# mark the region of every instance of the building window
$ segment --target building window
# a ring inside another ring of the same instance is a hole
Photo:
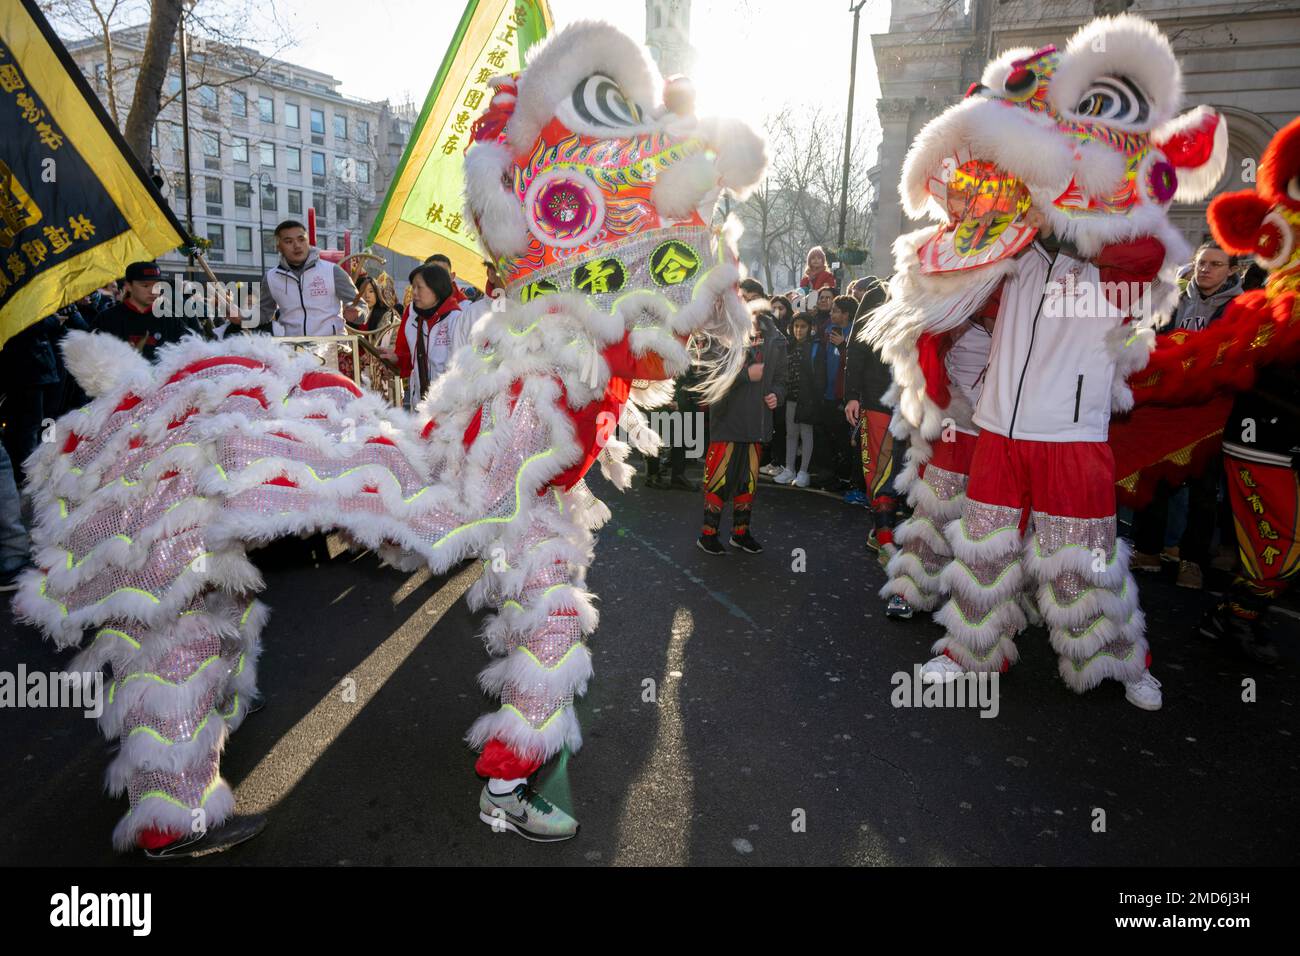
[[[232,138],[232,158],[237,163],[248,163],[249,159],[249,154],[248,150],[249,142],[247,138],[236,136]]]
[[[207,85],[200,85],[196,90],[196,98],[201,108],[208,110],[214,110],[218,109],[218,94],[216,89]]]
[[[274,102],[272,97],[268,96],[259,96],[259,117],[262,122],[267,123],[274,123]]]
[[[224,260],[224,227],[219,224],[208,224],[206,234],[210,244],[208,255],[212,261],[219,262]]]
[[[238,208],[251,208],[251,194],[252,188],[249,182],[239,180],[234,181],[234,205]]]
[[[315,211],[318,222],[323,221],[325,214],[325,196],[321,194],[312,194],[312,207]]]
[[[276,242],[276,238],[273,231],[267,230],[262,232],[262,246],[263,252],[270,255],[274,255],[278,253]]]
[[[322,249],[328,249],[329,237],[327,234],[319,234],[318,237],[317,248]]]
[[[204,130],[200,132],[200,144],[201,152],[204,158],[204,168],[211,170],[217,170],[221,169],[220,154],[220,140],[216,133]]]
[[[261,207],[263,211],[276,212],[278,208],[278,204],[277,187],[271,184],[263,182],[261,190]]]
[[[233,90],[230,93],[232,114],[237,117],[247,117],[247,96],[243,91]]]
[[[106,65],[103,63],[96,63],[94,68],[95,76],[95,81],[97,90],[103,90],[106,80]]]
[[[325,154],[313,151],[311,155],[311,168],[313,181],[313,185],[318,186],[324,186],[326,173],[326,159]]]
[[[359,119],[354,122],[354,138],[357,143],[368,143],[369,139],[369,124],[367,120],[361,120]]]
[[[348,208],[349,204],[347,198],[341,198],[336,201],[336,218],[341,225],[349,219]]]
[[[347,140],[347,117],[344,115],[335,114],[333,118],[334,120],[334,135],[337,140]]]
[[[294,147],[286,147],[287,170],[291,172],[301,172],[301,149]]]
[[[322,110],[314,109],[310,109],[310,129],[311,133],[323,136],[325,128],[324,114]]]
[[[370,165],[368,161],[356,161],[356,178],[357,182],[366,184],[370,183]]]
[[[252,251],[252,232],[251,227],[236,226],[236,251],[242,253],[248,253]]]
[[[259,145],[259,162],[261,166],[274,168],[276,164],[275,149],[275,144],[270,142],[261,142]]]
[[[222,216],[223,198],[222,179],[215,177],[205,177],[205,199],[208,215]]]
[[[150,146],[157,149],[158,143],[158,139],[157,128],[156,125],[150,128]]]
[[[288,189],[288,213],[292,215],[301,215],[303,211],[302,202],[302,191],[298,190]]]
[[[285,124],[287,128],[300,129],[300,108],[297,104],[285,103]]]
[[[181,86],[179,76],[168,76],[166,86],[167,92],[172,96],[178,96],[180,92]]]
[[[340,156],[334,156],[334,173],[335,177],[345,182],[353,181],[355,162],[348,157]]]

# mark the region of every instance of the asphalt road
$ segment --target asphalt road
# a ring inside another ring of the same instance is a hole
[[[1164,683],[1165,709],[1153,714],[1129,706],[1113,681],[1078,697],[1061,684],[1043,630],[1021,636],[1022,662],[1001,680],[997,717],[982,719],[977,709],[893,707],[894,675],[926,659],[939,630],[925,617],[890,623],[875,595],[884,574],[863,549],[869,514],[821,494],[763,485],[753,528],[767,552],[710,557],[696,549],[699,495],[636,488],[621,495],[597,477],[591,485],[615,512],[600,537],[589,585],[600,598],[601,624],[593,642],[596,678],[579,706],[586,746],[542,770],[543,792],[583,821],[577,840],[545,847],[492,831],[477,819],[478,780],[461,736],[487,705],[474,679],[485,660],[477,619],[459,597],[477,572],[472,566],[438,580],[382,568],[373,556],[316,552],[296,541],[259,554],[272,610],[259,677],[267,705],[229,739],[222,767],[244,809],[268,811],[271,823],[257,840],[194,865],[358,864],[571,865],[649,864],[1098,865],[1291,864],[1299,844],[1292,803],[1299,779],[1295,729],[1300,621],[1276,619],[1284,664],[1266,669],[1190,632],[1211,597],[1150,577],[1141,581],[1156,674]],[[100,786],[110,751],[91,721],[69,710],[0,709],[0,864],[146,865],[142,858],[113,854],[108,836],[126,801],[106,797]],[[0,627],[0,671],[54,669],[68,659],[6,616]],[[1255,701],[1242,701],[1246,678],[1255,680]]]

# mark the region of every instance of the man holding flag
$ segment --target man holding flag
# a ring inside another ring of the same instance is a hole
[[[33,1],[6,2],[0,4],[0,345],[100,287],[124,276],[136,288],[134,316],[105,318],[112,332],[149,350],[177,335],[157,335],[150,298],[160,275],[151,260],[188,242],[185,233]],[[158,857],[194,855],[221,850],[254,836],[264,826],[264,818],[215,815],[221,793],[234,800],[217,769],[205,759],[178,767],[171,778],[210,781],[203,793],[188,795],[182,790],[164,796],[195,821],[189,833],[174,834],[147,827],[128,842]],[[0,466],[0,589],[10,589],[19,537],[8,470]],[[113,794],[128,793],[134,808],[142,795],[160,794],[159,773],[147,763],[108,778]],[[177,753],[202,752],[214,729],[184,723],[164,726]],[[133,709],[119,735],[102,722],[101,727],[126,746],[134,723],[157,732],[155,716]],[[112,352],[107,351],[78,372],[83,384],[112,375]],[[203,670],[202,661],[195,658],[168,674],[180,687]],[[117,680],[142,669],[138,660],[119,659],[111,666]],[[78,629],[55,637],[59,647],[79,646],[84,634]],[[100,636],[118,634],[140,646],[138,639],[107,627],[93,630],[93,646],[103,646]],[[208,627],[209,611],[194,611],[187,620],[195,627]],[[33,541],[35,547],[62,547],[69,543],[60,538]],[[50,431],[61,445],[77,436]],[[170,547],[172,538],[161,538],[153,551]],[[234,725],[215,727],[221,738]],[[129,394],[123,400],[128,406],[140,398]],[[97,487],[99,478],[91,474],[86,483]],[[210,827],[203,812],[214,812]],[[166,484],[164,475],[150,480]]]
[[[185,231],[156,190],[32,0],[0,4],[0,345],[21,330],[106,283],[124,276],[128,263],[148,261],[185,243]]]

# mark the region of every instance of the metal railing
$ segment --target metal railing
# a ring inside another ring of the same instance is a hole
[[[404,384],[395,365],[387,361],[373,342],[389,331],[391,325],[375,332],[353,330],[350,334],[322,336],[276,336],[275,341],[309,353],[318,359],[324,367],[339,372],[363,389],[375,392],[392,405],[401,407],[404,396]]]

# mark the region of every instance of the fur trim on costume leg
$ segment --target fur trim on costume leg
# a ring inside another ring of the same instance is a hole
[[[556,696],[570,694],[580,697],[586,693],[587,684],[593,673],[590,650],[584,644],[574,644],[555,666],[547,667],[523,645],[517,646],[506,656],[497,659],[480,673],[479,681],[485,692],[497,697],[506,683],[537,689],[546,694]]]
[[[1142,610],[1134,608],[1127,617],[1099,617],[1078,634],[1067,628],[1053,626],[1049,628],[1050,642],[1059,655],[1072,661],[1086,661],[1104,648],[1119,641],[1130,641],[1142,638],[1145,632],[1145,620]]]
[[[582,738],[577,718],[572,706],[565,707],[553,715],[541,729],[535,729],[515,708],[504,706],[497,711],[477,718],[465,739],[472,749],[479,750],[491,739],[499,739],[524,759],[544,762],[564,748],[575,754],[582,746]]]
[[[193,810],[175,804],[161,797],[148,797],[120,819],[113,832],[113,845],[120,853],[136,850],[137,835],[142,831],[150,828],[184,834],[191,833],[196,818]],[[235,796],[225,780],[219,780],[203,801],[204,823],[207,828],[213,828],[222,824],[233,814],[235,807]]]
[[[890,578],[878,593],[881,598],[887,599],[896,595],[900,596],[917,610],[931,612],[947,597],[939,592],[925,589],[925,583],[904,572]]]
[[[1053,580],[1066,573],[1074,573],[1080,576],[1092,586],[1114,589],[1119,589],[1130,576],[1128,572],[1132,548],[1124,538],[1115,539],[1114,550],[1108,554],[1098,552],[1083,545],[1065,545],[1049,555],[1042,554],[1039,549],[1038,537],[1034,534],[1025,543],[1023,557],[1026,568],[1035,580],[1041,582]],[[1105,561],[1100,571],[1096,566],[1099,561]]]
[[[1117,592],[1108,588],[1089,588],[1067,603],[1058,603],[1056,588],[1060,586],[1060,582],[1040,585],[1037,591],[1038,607],[1045,620],[1054,627],[1075,628],[1083,626],[1102,616],[1118,620],[1126,620],[1138,607],[1138,590],[1135,582],[1129,574]]]
[[[1074,661],[1064,655],[1058,658],[1058,672],[1065,683],[1078,694],[1098,685],[1101,681],[1109,678],[1124,683],[1139,679],[1147,669],[1146,662],[1148,647],[1145,638],[1139,637],[1120,658],[1108,650],[1104,649],[1087,661]]]
[[[1010,524],[1000,527],[977,539],[968,536],[965,527],[966,516],[947,523],[944,529],[944,537],[950,546],[955,557],[969,563],[986,562],[1017,554],[1022,548],[1022,537],[1018,524]]]
[[[964,493],[947,499],[939,497],[933,486],[922,478],[910,485],[907,497],[908,502],[914,510],[922,513],[936,522],[946,523],[961,516],[966,499]]]
[[[575,586],[559,586],[536,603],[526,607],[515,602],[507,602],[498,613],[489,617],[482,628],[481,635],[490,652],[496,655],[504,655],[508,651],[510,638],[519,635],[526,635],[546,625],[549,617],[563,610],[576,610],[583,635],[590,635],[598,626],[599,614],[593,603],[593,596]]]
[[[123,742],[118,754],[108,767],[105,780],[106,789],[112,795],[117,796],[124,792],[135,774],[147,767],[175,774],[189,767],[204,763],[214,751],[218,753],[223,749],[228,731],[225,722],[215,709],[209,711],[191,739],[169,742],[141,727],[132,731]]]
[[[991,650],[980,655],[953,637],[943,637],[933,645],[932,650],[935,654],[945,654],[969,671],[980,672],[1000,672],[1018,662],[1018,650],[1014,641],[1006,636],[998,639]]]
[[[968,650],[970,658],[983,657],[989,653],[1003,640],[1020,632],[1027,624],[1022,610],[1015,598],[1009,598],[977,617],[968,618],[955,599],[948,600],[934,616],[934,621],[946,628],[947,634],[945,640],[959,644]]]
[[[904,548],[917,542],[921,542],[937,555],[947,558],[951,557],[952,551],[945,534],[946,523],[938,523],[927,515],[916,513],[896,527],[893,532],[894,543],[900,548]]]
[[[982,582],[971,567],[961,560],[952,560],[945,566],[939,576],[939,589],[949,593],[960,594],[971,604],[986,607],[1001,603],[1019,594],[1025,583],[1025,574],[1019,561],[1008,561],[991,581]],[[978,565],[984,568],[984,561]]]
[[[945,590],[941,582],[943,566],[935,571],[929,570],[919,555],[909,550],[899,550],[890,560],[886,568],[886,573],[891,579],[904,576],[909,577],[928,592],[938,594]]]

